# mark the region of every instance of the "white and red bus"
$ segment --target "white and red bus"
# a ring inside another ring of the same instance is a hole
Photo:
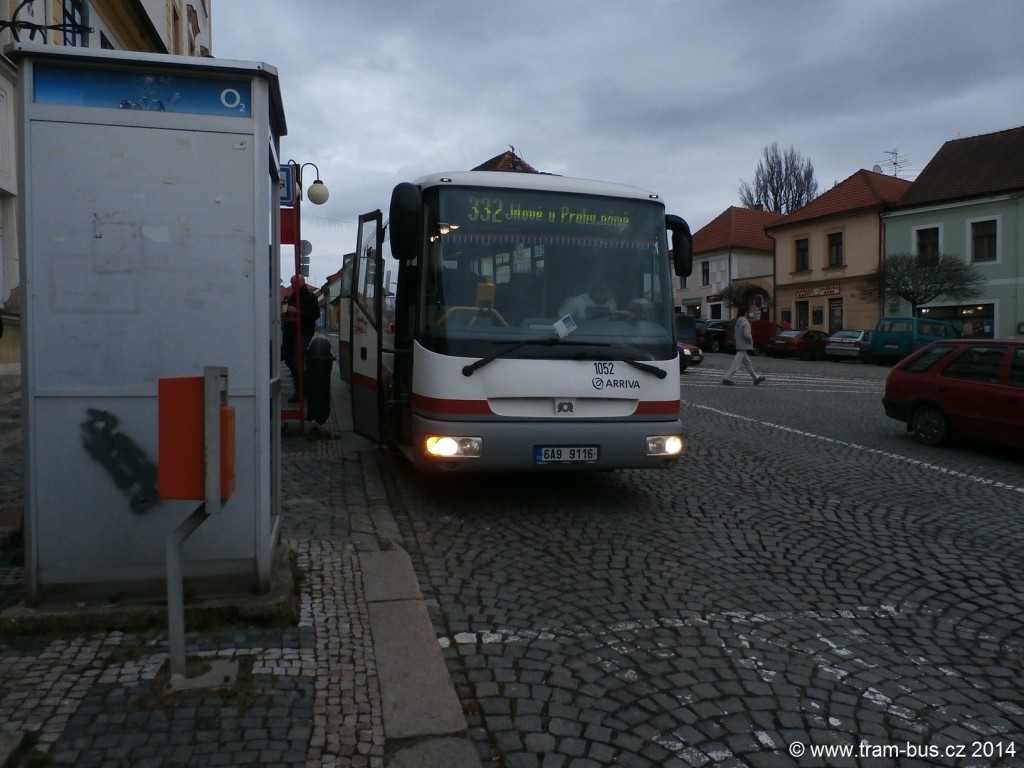
[[[533,173],[462,172],[432,175],[394,188],[387,222],[380,210],[360,216],[351,307],[351,391],[355,431],[375,441],[399,448],[421,470],[515,470],[604,469],[669,466],[683,451],[673,311],[672,274],[689,275],[692,263],[690,230],[681,217],[667,215],[659,196],[628,186]]]

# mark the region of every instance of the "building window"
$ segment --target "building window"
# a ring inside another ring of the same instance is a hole
[[[84,0],[63,0],[63,22],[65,26],[64,37],[64,45],[74,47],[87,47],[88,43],[86,36],[86,13]]]
[[[828,245],[828,267],[835,267],[844,265],[843,248],[843,233],[832,233],[827,235]]]
[[[805,238],[795,240],[795,271],[807,271],[810,269],[809,254],[809,241]]]
[[[939,227],[930,227],[916,230],[916,252],[918,264],[922,266],[933,266],[938,263],[939,247]]]
[[[703,261],[701,264],[701,286],[710,286],[710,263],[707,261]]]
[[[971,223],[971,245],[972,261],[977,262],[995,261],[997,257],[997,220],[991,220],[976,221]]]

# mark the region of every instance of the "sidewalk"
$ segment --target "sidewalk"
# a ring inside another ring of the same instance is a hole
[[[45,635],[4,632],[4,619],[25,612],[23,554],[16,532],[23,500],[20,390],[0,392],[0,542],[0,644],[0,766],[19,766],[42,752],[51,765],[167,767],[196,766],[364,766],[396,768],[480,766],[409,559],[402,547],[378,469],[379,454],[371,444],[352,434],[348,390],[332,369],[332,414],[321,428],[307,421],[303,435],[290,423],[282,438],[282,540],[301,576],[297,623],[252,621],[253,626],[224,626],[204,620],[200,632],[188,629],[193,610],[217,613],[218,605],[187,605],[187,660],[238,660],[236,684],[224,689],[162,694],[167,658],[166,607],[155,606],[164,619],[149,629],[88,630],[87,616],[105,606],[76,606],[56,618],[58,629]],[[274,596],[232,598],[230,613],[256,616]],[[288,583],[289,563],[277,563],[275,573]],[[36,613],[56,610],[43,604]]]

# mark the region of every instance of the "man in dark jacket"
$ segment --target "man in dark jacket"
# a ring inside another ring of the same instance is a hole
[[[305,352],[315,332],[316,321],[319,316],[319,306],[315,295],[308,287],[303,276],[296,274],[291,279],[292,292],[283,303],[282,312],[282,358],[290,370],[295,393],[288,402],[298,402],[299,380],[299,370],[303,363]],[[302,354],[296,354],[297,335]]]

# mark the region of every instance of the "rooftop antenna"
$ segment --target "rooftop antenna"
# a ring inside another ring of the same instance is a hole
[[[884,161],[884,164],[892,170],[892,175],[897,178],[900,170],[908,165],[909,161],[900,158],[898,151],[896,148],[884,152],[891,157],[889,160]]]

